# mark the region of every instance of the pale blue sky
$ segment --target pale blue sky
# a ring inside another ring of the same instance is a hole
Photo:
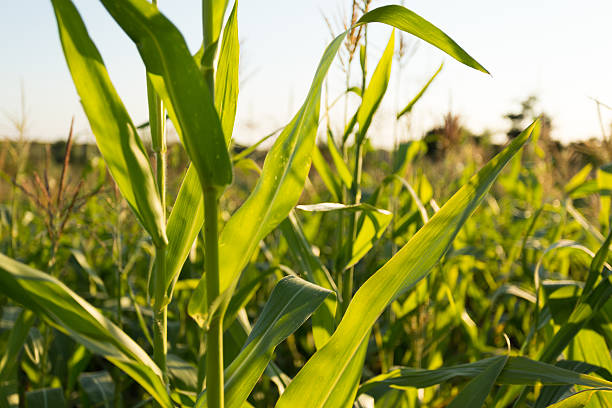
[[[410,130],[402,133],[403,137],[418,137],[424,129],[438,122],[449,109],[461,115],[465,124],[476,132],[488,128],[496,132],[504,132],[508,125],[501,117],[528,95],[534,93],[540,97],[540,107],[552,115],[556,127],[554,136],[566,141],[601,135],[595,104],[588,97],[595,97],[612,106],[612,55],[609,44],[612,39],[612,0],[591,0],[580,3],[562,0],[521,0],[505,3],[487,0],[407,0],[405,5],[444,30],[493,74],[488,76],[464,67],[422,41],[401,74],[399,89],[397,68],[377,121],[378,145],[391,141],[393,115],[401,105],[407,102],[442,61],[446,62],[444,70],[414,111]],[[349,0],[241,0],[239,7],[239,29],[242,42],[242,72],[246,80],[240,94],[236,136],[241,141],[255,140],[286,122],[302,102],[321,54],[330,37],[322,15],[336,21],[350,4]],[[89,130],[62,55],[50,2],[38,0],[0,1],[0,90],[0,111],[12,115],[19,114],[21,82],[24,86],[30,122],[27,135],[36,139],[54,139],[65,136],[71,117],[76,115],[76,126],[83,141]],[[146,102],[143,70],[134,47],[96,1],[76,0],[76,4],[104,58],[113,81],[136,123],[146,120]],[[199,0],[160,0],[160,7],[183,32],[190,47],[195,51],[201,39]],[[371,73],[375,59],[383,48],[391,30],[381,25],[371,26]],[[329,75],[332,100],[343,85],[343,74],[336,68]],[[0,135],[9,135],[13,132],[7,119],[0,115]],[[610,124],[612,113],[603,109],[604,121]],[[376,6],[395,2],[374,0]],[[333,118],[342,119],[338,108]]]

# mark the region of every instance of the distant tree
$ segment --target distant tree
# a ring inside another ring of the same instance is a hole
[[[537,97],[532,94],[520,103],[520,111],[516,112],[509,112],[503,116],[510,121],[511,125],[507,135],[508,139],[513,139],[519,135],[528,124],[538,116],[535,110],[535,106],[537,103]]]
[[[460,116],[451,112],[449,112],[444,116],[442,124],[434,127],[425,133],[423,139],[427,146],[427,156],[438,158],[442,156],[446,150],[464,141],[467,133],[462,124]]]

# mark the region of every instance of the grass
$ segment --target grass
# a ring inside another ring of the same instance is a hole
[[[0,362],[0,406],[49,406],[344,407],[357,403],[375,407],[510,406],[609,406],[612,383],[609,244],[610,170],[607,165],[568,169],[573,179],[551,176],[551,158],[559,164],[561,153],[546,137],[546,120],[535,120],[502,148],[466,139],[456,118],[448,116],[444,127],[421,141],[397,143],[387,162],[370,147],[371,124],[389,84],[396,55],[395,39],[403,31],[430,43],[468,67],[487,73],[486,69],[438,28],[402,6],[370,7],[370,1],[353,3],[351,22],[326,47],[303,104],[266,153],[249,150],[235,154],[231,140],[238,96],[239,48],[237,2],[203,0],[203,48],[193,57],[176,27],[146,0],[101,1],[107,11],[137,46],[147,73],[151,145],[149,151],[110,81],[103,60],[71,0],[52,0],[63,51],[101,155],[83,166],[82,182],[74,188],[69,136],[58,178],[47,169],[29,183],[24,163],[2,169],[5,178],[16,186],[3,204],[0,241],[1,345],[5,351]],[[356,112],[347,112],[345,130],[327,129],[327,146],[317,146],[316,137],[329,105],[321,112],[322,91],[329,68],[343,46],[347,89],[362,99]],[[373,21],[393,26],[387,46],[379,61],[368,61],[367,24]],[[396,114],[400,126],[441,70]],[[166,113],[179,133],[181,145],[166,146]],[[353,87],[349,76],[359,49],[360,81]]]

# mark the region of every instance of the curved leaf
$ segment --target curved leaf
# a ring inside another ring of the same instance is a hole
[[[378,108],[386,91],[390,77],[392,63],[394,52],[394,48],[395,30],[393,30],[387,45],[381,57],[369,83],[363,94],[362,101],[357,114],[357,121],[359,128],[356,144],[361,144],[371,123],[372,119]]]
[[[176,281],[178,280],[180,272],[204,221],[204,214],[203,195],[196,170],[194,166],[190,165],[184,178],[180,188],[174,205],[168,219],[167,232],[169,243],[166,250],[166,305],[170,302]]]
[[[26,392],[26,406],[30,407],[43,408],[61,408],[66,407],[66,403],[64,397],[63,390],[60,388],[45,388],[37,390]]]
[[[277,226],[288,214],[298,201],[309,170],[317,129],[322,85],[333,60],[348,33],[347,30],[334,39],[327,47],[321,59],[304,104],[279,136],[266,158],[261,176],[255,188],[247,200],[230,219],[221,233],[219,242],[220,264],[220,288],[226,304],[241,272],[247,264],[261,240]],[[469,66],[486,71],[453,41],[441,31],[414,13],[400,6],[386,6],[371,11],[363,15],[354,27],[371,22],[381,22],[397,27],[429,42]],[[202,324],[206,319],[207,313],[206,309],[205,282],[203,278],[191,299],[188,312]]]
[[[239,354],[225,370],[225,408],[240,408],[261,376],[272,357],[275,347],[301,326],[306,319],[313,313],[332,292],[293,276],[287,276],[278,282],[271,294],[269,299]],[[206,394],[204,392],[195,406],[203,408],[207,406]]]
[[[554,404],[549,406],[549,408],[581,408],[587,406],[594,395],[599,394],[608,394],[612,392],[612,388],[607,387],[605,388],[591,389],[580,391]]]
[[[277,403],[277,407],[299,407],[306,406],[302,396],[307,391],[309,395],[307,407],[321,407],[346,398],[335,391],[335,387],[345,374],[345,370],[379,316],[392,301],[425,277],[446,251],[466,220],[484,198],[493,182],[507,163],[528,139],[535,124],[534,123],[517,137],[512,143],[496,156],[450,199],[410,240],[396,255],[366,281],[356,293],[338,327],[326,345],[313,356],[300,371]]]
[[[188,154],[198,172],[201,184],[213,187],[222,187],[232,182],[232,167],[221,124],[213,103],[211,92],[189,51],[183,37],[176,27],[151,4],[145,0],[127,0],[123,1],[101,0],[106,9],[136,45],[155,89],[162,98],[180,136]]]
[[[374,22],[378,22],[390,25],[415,36],[433,45],[458,61],[470,67],[485,73],[490,73],[468,54],[453,40],[443,32],[432,24],[415,13],[401,6],[395,5],[390,5],[377,8],[363,15],[356,25],[359,25]]]
[[[504,367],[508,359],[508,356],[499,356],[491,359],[490,364],[485,368],[483,372],[470,381],[453,400],[448,406],[448,408],[454,408],[471,407],[475,408],[482,407],[486,399],[497,379]]]
[[[121,369],[136,381],[164,407],[172,407],[171,401],[165,389],[159,368],[144,351],[128,336],[94,307],[55,278],[27,266],[0,254],[0,292],[43,317],[46,322],[85,346],[91,351],[102,356]]]
[[[312,248],[306,237],[302,227],[294,211],[292,211],[287,218],[281,223],[279,227],[288,244],[289,250],[295,257],[301,270],[304,271],[309,281],[317,285],[330,290],[337,294],[338,290],[335,283],[330,275],[328,270],[318,257],[313,253]],[[314,312],[312,318],[312,324],[313,336],[317,349],[322,347],[329,338],[335,329],[335,316],[337,304],[337,296],[328,296],[321,307]]]
[[[78,12],[70,0],[52,0],[65,57],[77,91],[102,155],[119,189],[143,226],[149,233],[156,244],[167,243],[162,205],[148,158],[135,127],[110,80],[100,54],[90,37]]]
[[[247,264],[261,240],[275,228],[289,213],[299,199],[310,167],[312,150],[314,146],[317,131],[321,89],[325,76],[338,49],[342,43],[344,36],[340,36],[328,47],[320,63],[306,100],[292,121],[284,128],[266,157],[260,179],[248,199],[228,221],[220,235],[219,246],[220,290],[225,292],[225,303],[230,296],[242,270]],[[207,314],[205,277],[200,282],[189,303],[189,314],[200,323],[205,322]]]
[[[442,63],[438,69],[423,87],[412,100],[408,103],[404,109],[397,114],[396,118],[398,119],[407,113],[411,112],[413,107],[417,103],[427,90],[433,81],[442,70],[444,64]]]
[[[360,386],[359,394],[368,392],[375,388],[380,389],[390,389],[394,387],[407,387],[424,388],[447,382],[457,378],[474,378],[486,372],[487,368],[499,361],[505,361],[506,356],[495,356],[471,363],[457,365],[431,370],[411,368],[401,368],[395,369],[388,373],[374,377]],[[502,371],[496,378],[496,384],[533,384],[537,382],[547,385],[580,385],[592,387],[599,387],[612,386],[611,382],[573,370],[563,368],[522,357],[509,357]]]
[[[335,167],[338,175],[340,179],[347,188],[351,188],[353,177],[344,160],[333,139],[331,132],[328,132],[327,145],[329,152]]]
[[[224,30],[215,82],[215,107],[220,119],[224,137],[227,145],[229,145],[231,140],[236,113],[239,83],[238,66],[239,68],[239,45],[237,15],[238,2],[236,2],[229,17]]]
[[[342,195],[341,181],[338,176],[334,173],[321,152],[319,147],[315,145],[312,155],[312,162],[321,179],[331,194],[334,201],[338,201]]]

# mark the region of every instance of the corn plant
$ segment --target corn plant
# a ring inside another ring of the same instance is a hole
[[[220,207],[233,181],[233,166],[248,153],[232,157],[231,146],[238,95],[238,2],[234,3],[226,20],[229,0],[202,0],[203,47],[192,56],[181,33],[154,5],[144,0],[101,0],[102,5],[136,46],[146,70],[152,148],[155,156],[155,172],[135,126],[111,82],[103,61],[72,0],[51,0],[67,64],[101,154],[117,186],[154,248],[154,264],[148,283],[152,323],[149,329],[137,308],[142,332],[152,331],[152,356],[120,327],[121,301],[115,322],[57,278],[0,253],[0,291],[24,307],[11,332],[6,352],[0,363],[0,380],[8,376],[35,317],[114,365],[142,387],[160,407],[243,407],[263,374],[279,383],[278,407],[347,407],[368,394],[383,399],[397,387],[427,387],[457,378],[471,379],[447,406],[483,406],[497,383],[504,385],[494,397],[499,406],[526,398],[525,386],[540,383],[557,393],[563,386],[580,385],[588,388],[573,399],[610,389],[610,379],[587,374],[574,366],[559,367],[552,364],[578,332],[603,306],[610,293],[610,277],[601,274],[612,234],[606,239],[592,261],[586,283],[566,324],[535,359],[505,351],[475,362],[432,369],[386,368],[381,374],[361,381],[369,340],[380,316],[396,301],[417,291],[447,251],[507,163],[518,157],[523,146],[539,129],[536,121],[461,186],[440,209],[433,201],[431,217],[416,190],[399,174],[409,156],[406,150],[384,185],[402,184],[421,218],[400,249],[381,266],[369,271],[363,284],[355,285],[354,269],[384,233],[394,214],[361,199],[363,151],[371,123],[389,83],[395,38],[394,30],[368,84],[363,48],[361,101],[337,148],[333,136],[328,143],[336,171],[332,171],[315,146],[323,84],[332,63],[345,39],[353,30],[370,23],[382,23],[420,38],[468,67],[487,73],[485,69],[440,29],[402,6],[384,6],[366,12],[326,47],[303,104],[281,132],[267,154],[258,181],[243,204],[220,226]],[[196,363],[202,367],[203,379],[185,391],[173,370],[168,341],[168,306],[176,295],[181,270],[202,231],[204,267],[188,295],[188,311],[204,338],[204,351]],[[252,328],[243,308],[262,277],[256,277],[254,286],[241,285],[241,277],[266,237],[279,228],[299,263],[301,276],[287,276],[277,282]],[[313,251],[296,212],[339,212],[347,223],[346,238],[339,247],[332,273]],[[292,380],[274,361],[274,350],[310,317],[316,350]],[[165,129],[167,113],[191,162],[168,216]],[[313,161],[332,196],[333,200],[297,206]],[[30,407],[42,400],[61,406],[64,394],[55,388],[45,388],[30,395]],[[227,361],[226,333],[242,341],[237,352]],[[397,116],[407,114],[431,82]],[[541,327],[536,318],[531,338],[525,339],[525,348]],[[82,380],[83,388],[97,379],[90,376]],[[558,402],[562,393],[546,401]],[[346,164],[350,147],[352,163]],[[537,299],[544,297],[538,285]],[[134,298],[130,285],[125,290]],[[113,403],[121,404],[120,394]]]

